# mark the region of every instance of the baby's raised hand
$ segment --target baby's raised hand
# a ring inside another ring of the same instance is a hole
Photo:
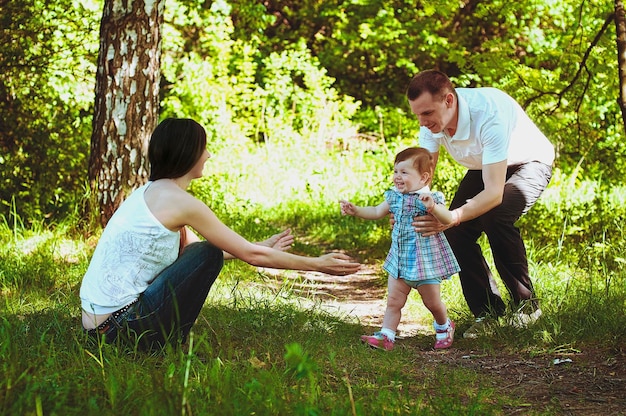
[[[346,200],[340,200],[341,214],[344,215],[355,215],[356,211],[356,206],[352,203]]]
[[[434,208],[435,204],[435,202],[432,196],[432,194],[428,193],[423,193],[419,195],[420,200],[423,202],[426,208],[429,212]]]

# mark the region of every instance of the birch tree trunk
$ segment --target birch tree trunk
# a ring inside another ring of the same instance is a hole
[[[618,58],[618,67],[620,91],[618,102],[621,110],[624,130],[626,127],[626,19],[623,1],[621,0],[615,0],[615,14],[616,34]]]
[[[146,155],[147,145],[151,134],[158,122],[161,45],[161,28],[163,20],[164,0],[105,0],[100,30],[100,46],[96,79],[95,106],[89,165],[89,181],[101,224],[105,226],[113,213],[130,192],[146,182],[148,176]]]

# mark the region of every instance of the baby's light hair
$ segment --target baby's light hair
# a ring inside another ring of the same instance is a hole
[[[413,166],[419,174],[425,173],[425,172],[429,173],[429,178],[428,185],[432,181],[434,166],[434,160],[432,154],[427,149],[419,147],[410,147],[401,151],[395,156],[394,165],[407,160],[413,160]]]

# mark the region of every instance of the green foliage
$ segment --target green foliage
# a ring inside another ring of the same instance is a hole
[[[613,75],[617,70],[614,26],[611,16],[613,4],[607,2],[601,3],[590,2],[574,5],[560,3],[550,7],[537,4],[539,12],[544,18],[532,17],[530,26],[523,31],[522,45],[517,45],[519,62],[501,56],[502,73],[508,74],[496,82],[519,100],[555,144],[558,152],[557,164],[567,170],[574,169],[577,164],[584,162],[587,175],[596,179],[602,178],[615,183],[624,167],[622,159],[624,128],[618,106],[618,78]],[[484,63],[483,74],[493,70],[493,60]]]
[[[373,108],[365,107],[359,110],[352,119],[353,123],[357,126],[361,137],[374,139],[381,139],[388,143],[392,143],[398,141],[405,141],[408,139],[415,143],[419,134],[419,122],[416,117],[411,114],[409,109],[408,102],[404,105],[399,107],[387,107],[377,106]]]
[[[233,26],[230,16],[230,6],[225,2],[214,2],[209,9],[184,7],[172,1],[169,9],[166,44],[164,45],[163,74],[171,85],[166,91],[163,101],[163,115],[186,116],[196,118],[206,126],[214,146],[230,149],[259,142],[285,140],[301,137],[332,144],[356,133],[349,120],[358,106],[350,97],[342,97],[332,87],[333,82],[310,54],[303,43],[298,43],[283,51],[262,56],[246,42],[232,39]],[[197,33],[192,39],[185,38],[188,32]]]
[[[44,4],[36,1],[2,2],[0,9],[3,30],[0,34],[0,65],[3,69],[0,75],[0,175],[0,215],[8,216],[11,209],[28,221],[51,216],[62,217],[72,210],[77,195],[81,194],[86,179],[95,68],[94,63],[97,52],[97,18],[99,9],[88,3],[61,0]]]
[[[280,2],[167,0],[163,33],[162,78],[162,116],[195,117],[207,127],[213,152],[228,148],[238,154],[276,151],[276,143],[316,141],[320,148],[337,149],[356,136],[379,146],[416,142],[419,126],[409,110],[403,93],[411,76],[421,69],[436,67],[448,73],[459,86],[495,86],[504,89],[520,101],[558,148],[557,166],[568,174],[580,164],[589,178],[618,184],[626,170],[624,128],[617,103],[618,85],[614,26],[611,20],[612,2],[505,2],[412,1],[368,2],[352,0]],[[44,4],[29,0],[1,3],[0,8],[4,30],[0,35],[0,120],[1,215],[8,216],[12,210],[28,222],[48,216],[53,222],[80,204],[86,180],[98,30],[102,1],[84,2],[57,0]],[[457,174],[454,169],[440,174],[445,191]]]
[[[232,34],[237,39],[248,39],[248,33],[255,33],[252,43],[267,54],[286,49],[302,40],[335,82],[337,90],[363,103],[360,114],[355,117],[363,134],[396,138],[401,128],[414,138],[416,129],[403,127],[407,122],[396,122],[395,109],[408,112],[404,91],[411,77],[421,69],[438,68],[449,74],[459,86],[495,86],[503,89],[519,100],[557,147],[559,155],[556,163],[568,172],[583,158],[589,174],[614,182],[620,180],[624,171],[624,128],[617,103],[618,85],[614,26],[611,20],[612,2],[550,2],[531,0],[522,3],[502,1],[460,3],[454,0],[418,3],[409,1],[382,2],[334,1],[265,2],[265,14],[245,0],[238,0],[239,10],[231,12],[239,23]]]
[[[579,179],[575,176],[568,177],[557,169],[550,185],[540,200],[527,215],[520,220],[520,226],[527,234],[535,236],[535,242],[539,247],[544,245],[554,251],[552,255],[565,258],[577,257],[581,267],[599,267],[600,263],[610,270],[622,270],[625,259],[626,245],[623,236],[623,220],[626,216],[626,208],[623,203],[626,199],[626,189],[622,186],[610,187],[597,182]],[[607,254],[606,247],[611,247]]]
[[[330,142],[293,134],[291,140],[281,139],[289,133],[275,132],[278,138],[262,145],[239,148],[233,146],[209,148],[213,156],[206,165],[206,177],[195,182],[192,186],[192,191],[219,212],[229,217],[232,210],[253,212],[259,208],[270,210],[275,206],[301,201],[303,206],[310,206],[312,212],[331,201],[338,215],[338,200],[344,198],[357,198],[362,201],[369,200],[380,200],[383,191],[391,186],[391,175],[393,158],[400,143],[393,146],[378,141],[356,136]]]
[[[345,251],[377,270],[390,245],[387,220],[375,222],[340,216],[337,200],[344,197],[360,204],[376,204],[390,183],[393,154],[415,143],[419,127],[405,105],[404,89],[412,73],[436,66],[451,74],[460,86],[501,86],[524,104],[559,149],[558,168],[542,200],[520,222],[545,318],[522,332],[503,325],[493,337],[474,343],[459,338],[458,348],[537,355],[584,348],[619,351],[625,340],[626,265],[623,221],[626,190],[613,184],[623,178],[625,146],[617,107],[613,28],[608,27],[591,48],[591,42],[600,32],[612,5],[598,2],[465,2],[392,2],[334,1],[266,2],[168,0],[163,45],[162,116],[191,116],[208,127],[212,157],[207,164],[207,177],[192,184],[192,192],[211,206],[226,223],[253,241],[291,226],[298,239],[293,251],[313,255],[333,249]],[[3,222],[0,227],[0,414],[213,414],[367,414],[500,414],[523,400],[495,388],[479,371],[420,359],[432,345],[432,333],[404,340],[393,355],[367,354],[355,342],[366,328],[349,318],[324,312],[316,299],[297,292],[303,278],[287,271],[278,278],[236,261],[227,264],[200,317],[187,351],[173,350],[150,356],[114,346],[90,343],[80,330],[78,289],[94,244],[75,231],[78,207],[85,178],[99,7],[82,9],[84,2],[1,2],[0,17],[6,30],[0,33],[0,121]],[[471,321],[457,280],[441,288],[447,305],[461,332]],[[442,152],[433,187],[451,198],[462,171]],[[406,308],[429,326],[431,317],[415,297]],[[49,213],[57,226],[48,227],[42,218]],[[542,407],[537,413],[558,414]]]

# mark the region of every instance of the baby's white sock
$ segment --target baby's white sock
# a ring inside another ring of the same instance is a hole
[[[440,332],[445,331],[449,328],[450,324],[450,320],[448,318],[446,322],[446,323],[442,325],[438,324],[435,320],[433,324],[435,330]]]
[[[380,331],[380,333],[386,336],[389,340],[394,341],[395,341],[396,332],[388,328],[384,328],[384,326]]]

